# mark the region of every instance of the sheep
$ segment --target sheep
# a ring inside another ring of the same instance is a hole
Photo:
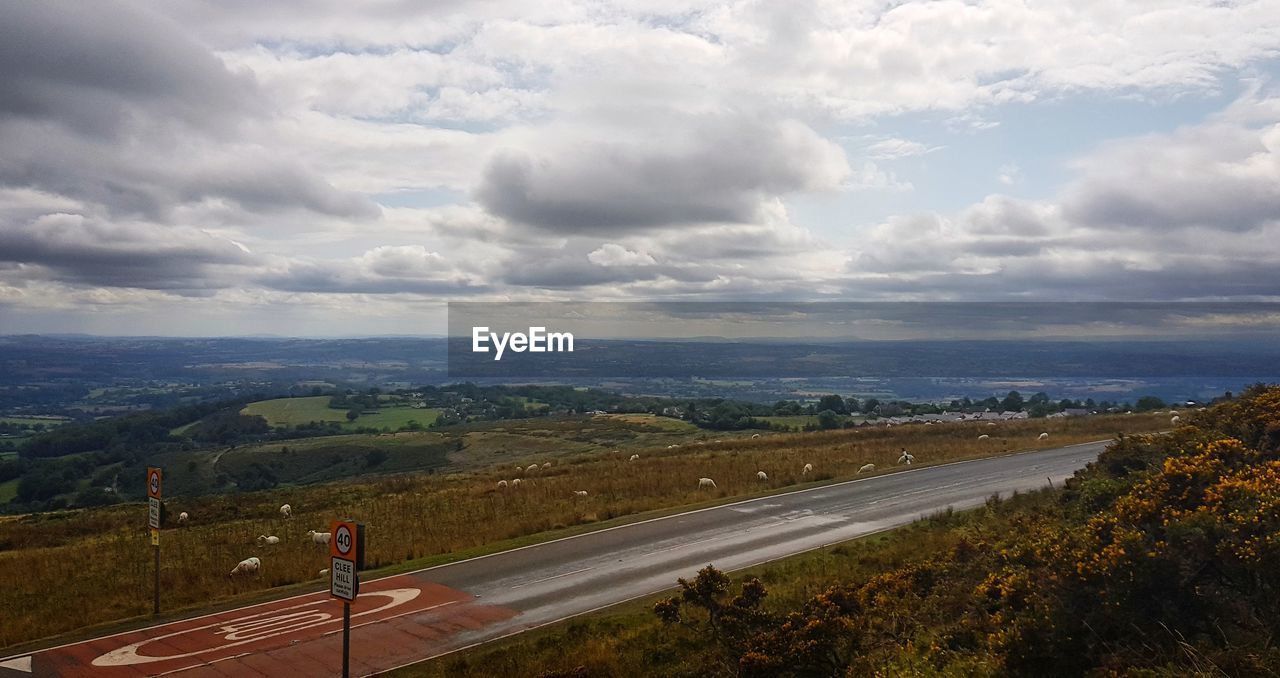
[[[1171,425],[1172,425],[1176,426],[1180,421],[1180,416],[1176,415],[1174,415],[1170,420]]]
[[[257,539],[257,543],[259,547],[266,545],[276,545],[280,543],[280,538],[276,536],[259,535]]]
[[[806,463],[802,470],[802,475],[807,475],[813,472],[813,465],[810,463]]]
[[[178,515],[177,522],[179,526],[185,526],[189,519],[189,515],[185,510]]]
[[[767,481],[768,479],[767,473],[761,470],[757,472],[756,476],[758,480],[763,481]]]
[[[637,461],[640,459],[640,455],[636,454],[632,454],[628,460],[632,462]]]
[[[870,473],[875,471],[876,467],[874,463],[868,463],[859,468],[857,472],[859,474],[866,473]]]
[[[511,484],[512,488],[517,488],[521,485],[522,481],[522,480],[518,478],[511,480]]]
[[[551,461],[546,462],[542,464],[542,469],[545,470],[550,469],[553,465]]]
[[[717,486],[714,480],[710,478],[703,477],[699,479],[699,488],[716,488]]]
[[[896,463],[908,465],[912,464],[914,460],[914,456],[904,450]]]
[[[282,505],[279,509],[280,514],[283,519],[287,519],[291,518],[292,513],[292,509],[290,505],[286,503]]]
[[[256,575],[259,571],[261,563],[258,557],[251,557],[241,561],[229,572],[228,577],[232,577],[238,574],[249,574],[251,573]]]
[[[751,439],[758,439],[760,438],[760,434],[756,433],[754,434],[752,434]]]
[[[679,444],[671,444],[666,447],[666,449],[675,449],[679,448]]]
[[[540,468],[538,464],[534,463],[529,465],[526,469],[526,472],[530,474],[537,472]]]
[[[322,578],[328,575],[329,574],[329,570],[328,568],[324,568],[319,571],[318,576]]]
[[[983,434],[979,436],[978,435],[978,440],[982,441],[983,440],[987,440],[991,437],[987,434]]]
[[[497,488],[501,490],[508,487],[508,481],[504,479],[497,481]]]
[[[1038,436],[1037,440],[1045,440],[1049,437],[1047,432],[1043,432]]]
[[[994,422],[988,422],[987,421],[986,426],[993,427],[991,426],[996,426],[996,423]]]
[[[331,532],[318,532],[314,530],[309,530],[307,533],[307,537],[311,540],[313,544],[320,545],[328,545],[331,537]]]
[[[586,497],[588,496],[588,492],[584,490],[578,490],[573,492],[574,496],[577,497]]]
[[[1176,410],[1170,410],[1168,414],[1171,415],[1175,416],[1179,415],[1179,412]]]

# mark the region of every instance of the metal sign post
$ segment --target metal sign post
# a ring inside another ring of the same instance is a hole
[[[363,563],[363,552],[364,540],[363,525],[348,521],[333,521],[330,527],[331,583],[330,596],[343,600],[343,678],[349,678],[350,636],[350,603],[355,600],[359,590],[359,580],[356,566]]]
[[[158,615],[160,611],[160,558],[159,533],[162,511],[162,469],[158,467],[148,467],[147,472],[147,489],[149,509],[149,517],[148,522],[154,556],[154,590],[153,613]]]

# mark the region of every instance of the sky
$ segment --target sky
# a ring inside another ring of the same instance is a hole
[[[1280,3],[1212,1],[669,2],[335,1],[0,2],[0,334],[68,332],[193,336],[272,334],[310,336],[440,333],[448,301],[1280,301]]]

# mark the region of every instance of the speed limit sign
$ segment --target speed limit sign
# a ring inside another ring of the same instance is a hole
[[[337,555],[344,557],[349,556],[354,546],[354,538],[349,525],[341,524],[333,534],[334,544],[336,548]]]
[[[355,573],[363,567],[363,525],[348,521],[333,521],[330,526],[331,584],[330,592],[333,597],[349,601],[353,600],[358,593],[359,581]]]

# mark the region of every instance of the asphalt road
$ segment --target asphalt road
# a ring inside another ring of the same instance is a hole
[[[673,587],[677,577],[687,577],[709,563],[723,570],[736,570],[905,524],[948,507],[962,509],[977,506],[994,494],[1006,495],[1060,482],[1097,457],[1105,441],[993,458],[922,467],[704,509],[599,531],[364,583],[360,600],[353,606],[352,675],[382,672]],[[0,660],[0,675],[284,675],[297,673],[299,662],[308,661],[306,675],[339,675],[341,607],[324,594],[310,594]]]

